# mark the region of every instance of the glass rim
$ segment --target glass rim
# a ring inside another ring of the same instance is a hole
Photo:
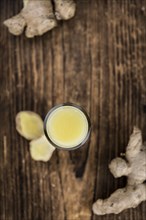
[[[68,102],[65,103],[56,105],[48,111],[48,112],[44,120],[44,133],[46,137],[50,144],[56,148],[64,150],[68,150],[69,151],[77,149],[83,146],[88,140],[90,136],[91,132],[91,123],[90,118],[84,108],[76,104]],[[82,111],[86,118],[88,123],[88,131],[86,136],[81,143],[73,147],[62,147],[54,143],[50,138],[47,131],[47,121],[49,117],[53,111],[60,107],[64,107],[62,106],[72,106],[80,110],[81,111]]]

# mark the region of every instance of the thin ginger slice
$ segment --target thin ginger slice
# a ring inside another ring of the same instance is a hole
[[[20,111],[16,116],[16,129],[20,135],[27,139],[27,140],[31,140],[36,139],[43,135],[43,122],[40,116],[37,114],[31,111]]]
[[[50,145],[48,141],[45,136],[44,134],[43,136],[37,139],[30,142],[30,152],[32,159],[36,160],[37,161],[42,161],[47,162],[51,157],[55,149],[51,144]]]

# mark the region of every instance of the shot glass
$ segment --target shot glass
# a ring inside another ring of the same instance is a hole
[[[46,137],[50,143],[50,144],[56,148],[66,150],[74,150],[81,147],[85,145],[85,144],[89,139],[91,132],[91,124],[90,119],[88,115],[84,109],[82,107],[72,103],[65,103],[57,105],[50,110],[47,114],[44,121],[44,132]]]

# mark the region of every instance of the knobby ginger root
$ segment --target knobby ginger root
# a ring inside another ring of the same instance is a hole
[[[57,20],[67,20],[71,18],[75,15],[76,5],[74,1],[75,0],[54,0],[55,6],[55,13]]]
[[[53,153],[53,152],[55,149],[52,145],[48,143],[48,141],[45,136],[44,134],[43,136],[38,139],[34,140],[30,142],[30,153],[32,158],[37,161],[42,161],[47,162],[51,157]]]
[[[109,165],[109,168],[111,172],[115,178],[123,176],[127,176],[127,186],[124,188],[119,189],[114,192],[110,197],[104,200],[100,199],[97,200],[93,205],[93,212],[98,215],[102,215],[112,213],[118,214],[119,213],[125,209],[130,208],[134,208],[140,204],[141,202],[146,200],[146,183],[143,182],[146,180],[146,147],[142,142],[142,136],[141,131],[137,128],[135,127],[129,141],[128,145],[126,149],[125,160],[119,157],[113,159]]]
[[[73,0],[65,0],[67,1],[59,0],[54,0],[55,8],[55,13],[53,10],[52,0],[23,0],[24,7],[23,8],[20,12],[20,13],[16,15],[11,18],[4,21],[4,23],[8,28],[10,33],[14,35],[19,35],[23,33],[25,26],[26,28],[25,32],[26,36],[26,37],[31,38],[38,35],[42,35],[48,31],[54,28],[57,24],[56,18],[57,19],[65,19],[65,20],[69,19],[74,16],[75,12],[75,4]]]
[[[27,25],[25,33],[28,38],[29,38],[33,37],[37,35],[41,35],[55,27],[57,23],[54,15],[51,0],[45,1],[47,0],[29,0],[24,2],[24,7],[19,14],[3,22],[8,28],[10,33],[14,34],[15,35],[20,35],[23,31],[25,27]]]
[[[111,213],[117,214],[121,212],[125,209],[132,208],[134,208],[139,205],[142,201],[146,200],[146,184],[139,184],[136,186],[127,186],[127,187],[116,190],[109,198],[104,200],[100,199],[97,200],[96,203],[93,204],[93,212],[98,215],[110,214]]]
[[[37,114],[31,111],[20,111],[16,116],[16,129],[20,135],[24,137],[28,140],[32,140],[30,143],[30,152],[32,159],[36,160],[37,161],[42,161],[46,162],[46,161],[50,160],[51,157],[55,149],[47,140],[44,134],[43,127],[43,122],[40,116]]]

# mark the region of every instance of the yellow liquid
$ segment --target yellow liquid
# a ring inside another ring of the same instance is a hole
[[[74,147],[78,145],[86,138],[88,131],[88,122],[86,117],[84,113],[80,110],[79,109],[72,106],[62,106],[53,111],[48,118],[47,123],[47,132],[50,139],[57,145],[61,147],[64,147],[69,148]]]

